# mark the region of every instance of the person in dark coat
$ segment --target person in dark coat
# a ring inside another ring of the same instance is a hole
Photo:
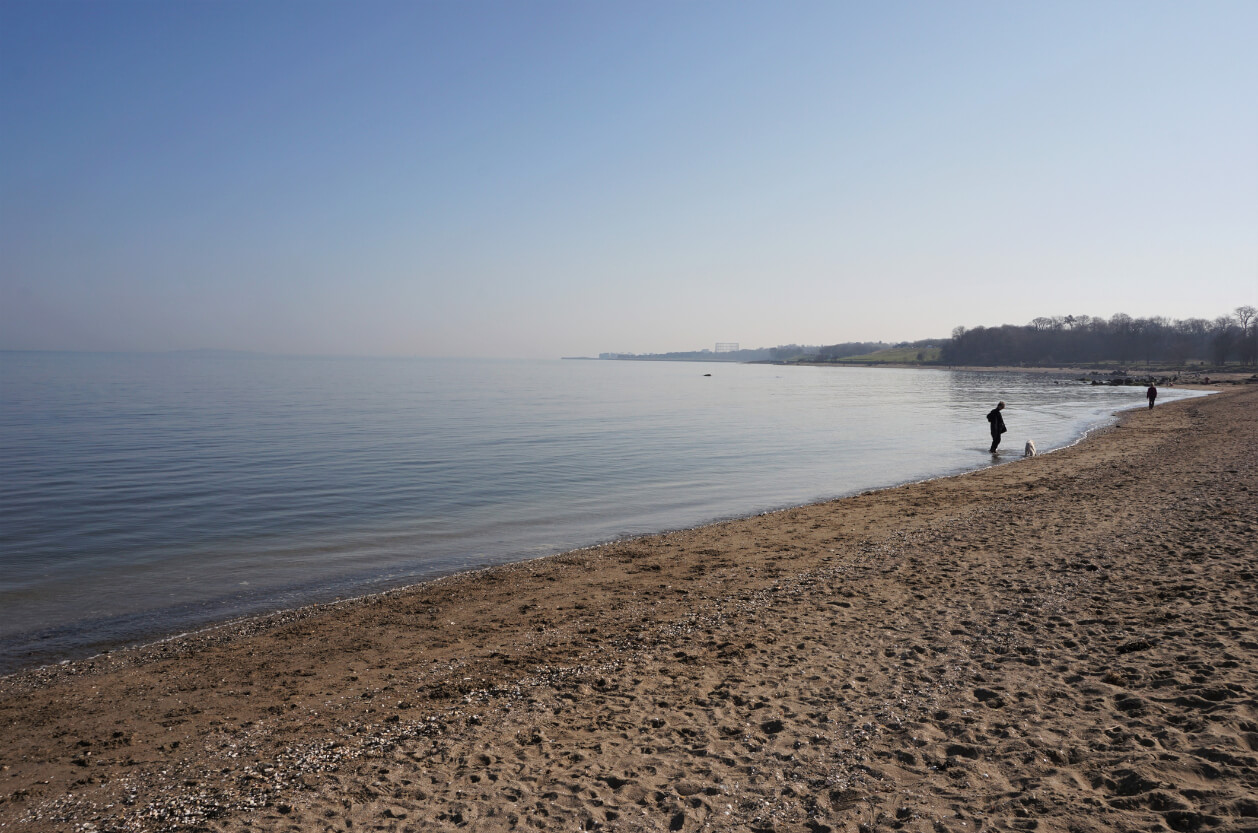
[[[1151,384],[1148,388],[1146,394],[1148,401],[1149,410],[1153,408],[1158,392],[1156,386]]]
[[[1001,400],[996,407],[988,413],[987,418],[990,424],[992,440],[990,452],[995,454],[1001,440],[1001,435],[1007,431],[1001,412],[1005,407],[1005,403]]]

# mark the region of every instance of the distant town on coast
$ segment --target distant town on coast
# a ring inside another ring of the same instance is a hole
[[[603,352],[598,360],[656,361],[753,362],[792,364],[882,364],[952,366],[1031,366],[1140,365],[1166,367],[1258,366],[1258,308],[1247,305],[1212,320],[1203,319],[1134,318],[1121,312],[1108,318],[1080,315],[1037,317],[1027,324],[954,329],[950,337],[907,342],[847,342],[821,346],[793,344],[745,349],[735,342],[718,343],[709,349],[661,353]]]

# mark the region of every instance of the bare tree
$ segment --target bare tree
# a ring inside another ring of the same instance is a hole
[[[1248,305],[1236,307],[1235,312],[1236,317],[1240,324],[1243,333],[1248,333],[1251,323],[1256,323],[1255,320],[1258,315],[1258,308]]]
[[[1205,336],[1210,330],[1210,322],[1205,319],[1199,318],[1191,318],[1180,322],[1182,328],[1187,332],[1194,336],[1201,337]]]
[[[1238,349],[1242,363],[1248,365],[1258,364],[1258,309],[1250,305],[1236,307],[1235,314],[1241,325]]]
[[[1214,320],[1212,328],[1214,332],[1211,345],[1215,363],[1219,365],[1225,365],[1236,345],[1237,328],[1231,316],[1220,316]]]
[[[1133,319],[1125,313],[1115,313],[1109,320],[1114,353],[1120,364],[1126,364],[1132,357],[1135,348],[1133,334]]]

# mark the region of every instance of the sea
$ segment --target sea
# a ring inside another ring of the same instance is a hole
[[[1044,453],[1073,443],[1123,409],[1144,406],[1144,388],[1099,386],[1036,374],[718,363],[280,357],[216,353],[120,354],[0,352],[0,673],[74,659],[246,616],[377,592],[461,571],[728,519],[1019,460],[1028,438]],[[1002,456],[991,457],[986,413],[1000,400],[1007,401]],[[1165,388],[1159,403],[1195,394]]]

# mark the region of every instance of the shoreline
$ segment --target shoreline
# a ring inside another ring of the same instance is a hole
[[[104,643],[95,653],[65,657],[52,657],[9,670],[0,670],[0,683],[11,677],[33,672],[49,674],[55,669],[69,665],[100,662],[175,640],[196,638],[211,634],[221,628],[243,628],[274,619],[285,620],[295,615],[304,616],[306,609],[323,610],[375,597],[407,592],[432,582],[503,566],[637,541],[641,539],[690,531],[718,524],[751,519],[866,494],[949,478],[1020,460],[1022,454],[1010,445],[999,462],[985,462],[977,467],[858,489],[844,494],[825,496],[802,503],[769,507],[749,514],[720,515],[693,525],[646,532],[629,537],[602,541],[546,555],[435,574],[429,577],[382,589],[327,598],[289,607],[279,607],[208,620],[175,633],[154,626],[150,635]],[[1086,426],[1078,437],[1062,446],[1039,451],[1042,456],[1073,447],[1096,433],[1114,427],[1126,412],[1144,407],[1138,403],[1116,410],[1094,425]],[[1021,373],[1021,368],[976,368],[998,373]],[[1219,393],[1214,387],[1183,385],[1185,389],[1203,390],[1208,394]],[[944,368],[951,370],[967,370],[975,368]]]
[[[1040,830],[1193,829],[1254,822],[1258,781],[1258,640],[1252,599],[1258,484],[1258,391],[1250,388],[1120,413],[1119,420],[1052,454],[789,509],[438,578],[409,588],[228,623],[188,636],[0,678],[0,714],[9,748],[0,753],[0,829],[56,830],[88,822],[97,830],[262,829],[547,829],[855,829],[895,824],[906,830],[971,829],[981,820],[1012,827],[1037,819]]]
[[[1186,381],[1176,383],[1173,387],[1195,389],[1213,389],[1218,385],[1252,384],[1258,382],[1258,375],[1252,367],[1230,370],[1191,369],[1155,366],[1147,368],[1106,366],[1092,367],[1064,366],[1021,366],[1005,365],[997,366],[900,363],[890,362],[865,363],[837,361],[833,362],[763,362],[782,366],[879,368],[937,370],[964,372],[1003,373],[1054,376],[1078,381],[1083,377],[1106,378],[1117,372],[1130,379],[1143,379],[1168,376]],[[1200,380],[1207,378],[1211,380],[1208,384]]]

